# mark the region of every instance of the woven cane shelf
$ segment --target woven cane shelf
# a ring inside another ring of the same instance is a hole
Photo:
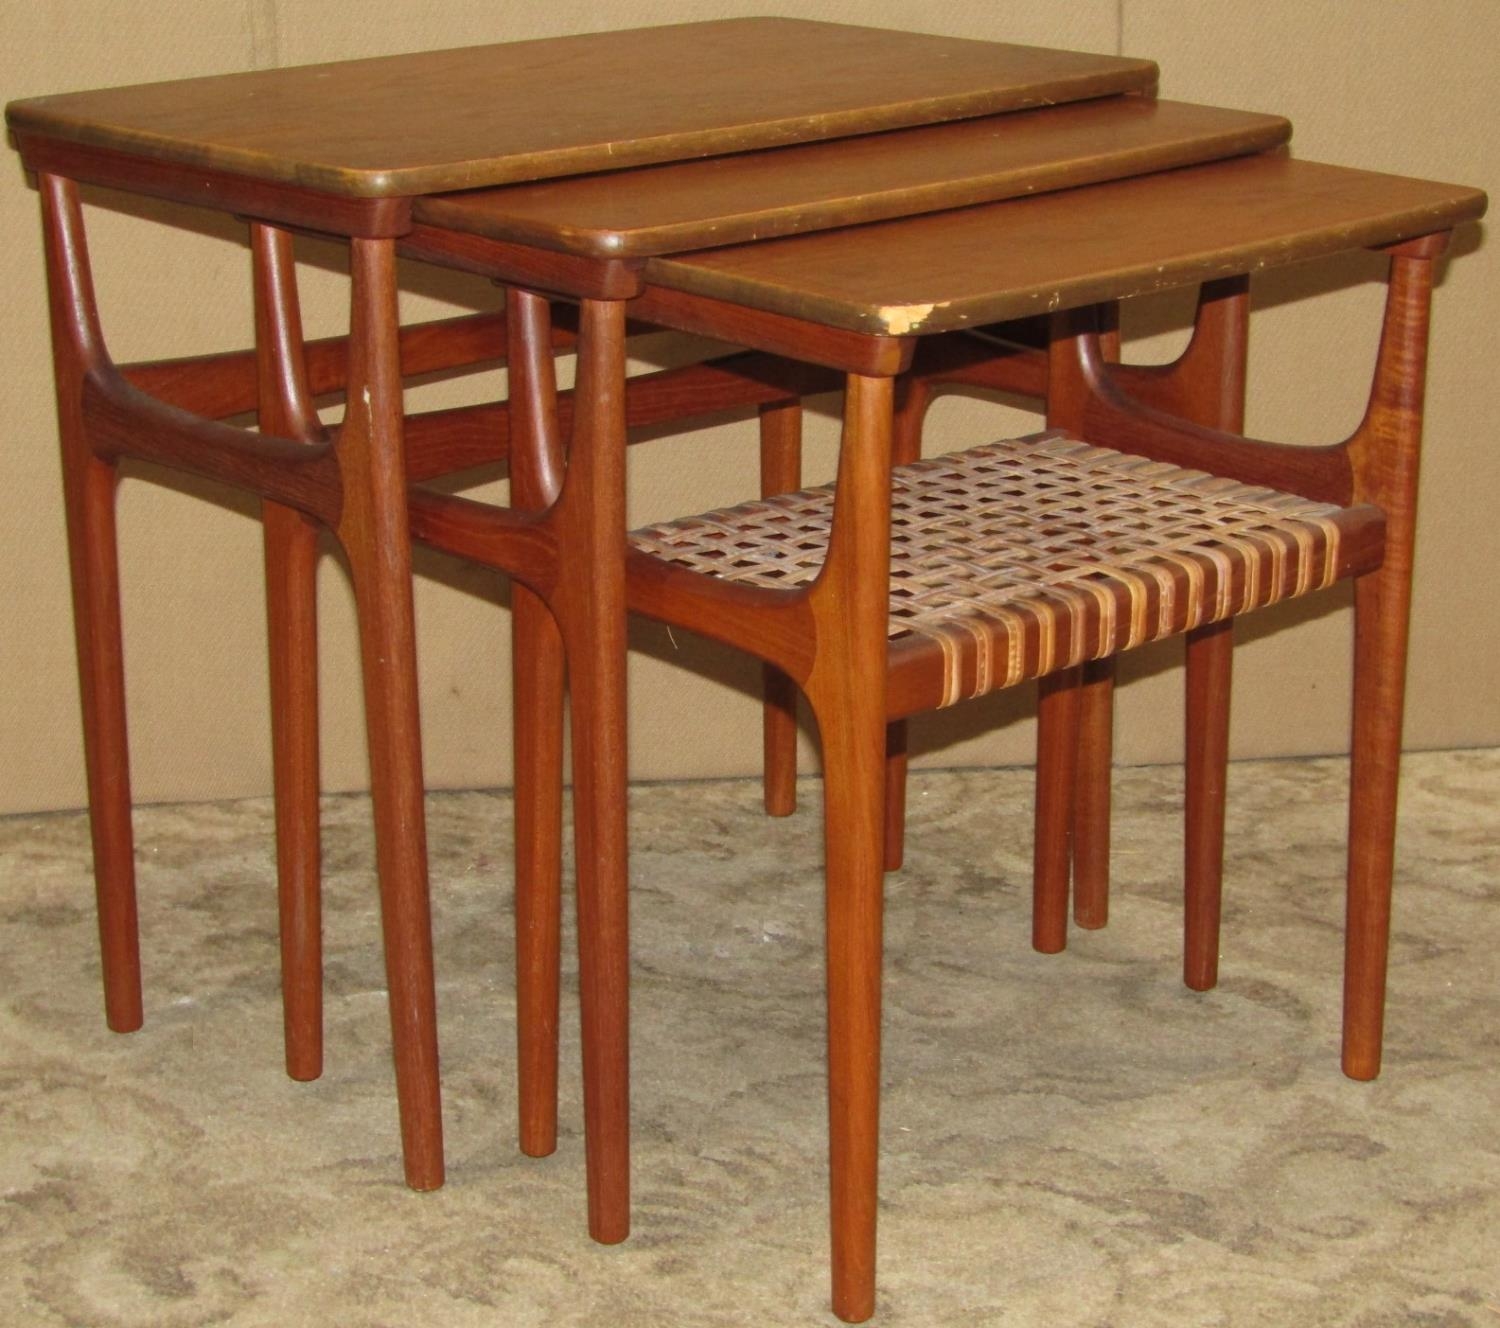
[[[1087,444],[1060,433],[1047,433],[933,458],[896,469],[893,485],[890,633],[893,707],[898,713],[947,705],[1320,589],[1378,566],[1384,516],[1372,506],[1340,507]],[[826,557],[834,488],[825,486],[649,527],[631,535],[636,549],[715,578],[789,590],[812,582]]]

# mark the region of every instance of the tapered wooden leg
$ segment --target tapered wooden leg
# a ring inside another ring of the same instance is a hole
[[[40,178],[65,507],[106,1016],[109,1028],[123,1033],[141,1027],[143,1011],[134,866],[115,513],[116,468],[91,454],[83,419],[82,394],[86,373],[108,361],[97,316],[81,210],[74,182],[43,173]]]
[[[114,499],[116,470],[84,454],[80,439],[72,446],[64,439],[64,478],[95,882],[107,1026],[118,1033],[137,1030],[144,1021],[134,864]]]
[[[1415,528],[1418,459],[1421,439],[1433,262],[1445,249],[1448,236],[1440,234],[1408,242],[1393,255],[1385,320],[1369,408],[1359,433],[1351,442],[1359,499],[1369,494],[1387,514],[1385,557],[1381,569],[1355,580],[1355,629],[1342,1066],[1351,1079],[1373,1079],[1380,1071]]]
[[[784,673],[769,664],[763,666],[763,772],[765,809],[770,816],[788,816],[796,809],[797,727],[796,719],[797,687]],[[801,484],[801,405],[797,402],[764,405],[760,410],[761,445],[760,458],[761,492],[764,497],[795,491]]]
[[[796,707],[797,690],[794,683],[775,666],[763,665],[763,757],[764,805],[768,815],[782,817],[792,815],[796,809],[797,734]]]
[[[323,1048],[316,588],[318,525],[296,511],[268,502],[263,505],[278,885],[286,1069],[292,1079],[314,1080],[323,1072]]]
[[[874,1311],[880,1067],[883,854],[887,725],[885,718],[890,510],[890,447],[893,388],[889,380],[849,377],[838,485],[828,557],[812,603],[819,651],[806,690],[819,724],[825,779],[827,1026],[829,1073],[832,1302],[835,1313],[848,1322],[864,1321]]]
[[[629,1234],[628,928],[626,866],[623,625],[616,640],[614,631],[578,629],[569,638],[578,920],[584,1067],[584,1096],[590,1235],[600,1243],[617,1243]],[[603,657],[610,649],[618,652],[616,661]]]
[[[1355,637],[1342,1066],[1346,1076],[1367,1081],[1378,1076],[1381,1062],[1409,610],[1409,573],[1390,564],[1355,581]]]
[[[792,815],[796,809],[796,765],[797,759],[796,686],[786,675],[772,665],[764,665],[763,670],[763,715],[764,803],[767,814],[780,817]]]
[[[311,1081],[321,1074],[323,1061],[316,581],[319,526],[297,511],[266,500],[262,505],[266,577],[271,717],[286,1068],[292,1078]],[[262,223],[251,224],[254,275],[258,419],[262,432],[315,445],[327,439],[309,389],[291,234]]]
[[[1383,562],[1378,571],[1356,578],[1353,725],[1344,1001],[1343,1069],[1351,1078],[1373,1079],[1380,1069],[1412,564],[1433,261],[1445,250],[1448,235],[1437,232],[1394,246],[1384,325],[1369,400],[1360,426],[1342,447],[1348,464],[1348,491],[1332,486],[1340,501],[1378,506],[1386,517]],[[1245,289],[1243,282],[1205,293],[1199,327],[1217,327],[1218,346],[1205,360],[1216,360],[1223,371],[1215,387],[1205,378],[1222,424],[1236,431],[1242,402]],[[1222,724],[1228,677],[1227,663],[1195,668],[1197,727],[1212,726],[1212,736],[1189,735],[1205,768],[1221,766]],[[1206,939],[1218,903],[1200,877],[1189,905],[1190,926],[1199,934],[1189,958],[1189,981],[1206,980],[1211,948]],[[1195,809],[1194,852],[1203,855],[1218,810]],[[1093,410],[1104,429],[1131,418],[1100,395]],[[1210,778],[1190,781],[1210,809],[1221,795]],[[1229,648],[1227,637],[1199,646],[1210,660]],[[1201,398],[1196,409],[1180,404],[1177,412],[1190,418],[1207,411]],[[1054,356],[1051,371],[1071,372],[1064,358]],[[1166,402],[1159,397],[1148,403],[1160,410]],[[1088,341],[1074,343],[1088,357]]]
[[[532,589],[512,582],[512,662],[513,694],[519,1143],[524,1154],[544,1157],[556,1149],[561,922],[563,700],[565,661],[562,639],[550,608]],[[542,511],[556,500],[562,481],[562,448],[558,432],[550,308],[543,296],[511,288],[506,294],[511,407],[511,501],[517,509]]]
[[[337,445],[345,500],[338,532],[348,555],[358,612],[382,917],[398,1097],[407,1183],[416,1190],[438,1188],[443,1180],[442,1132],[410,560],[401,426],[402,410],[393,242],[355,238],[352,242],[352,305],[347,412]]]
[[[550,1155],[556,1148],[561,925],[561,881],[563,702],[564,654],[556,623],[544,602],[523,587],[514,584],[512,604],[516,847],[515,919],[517,954],[517,1009],[519,1136],[521,1151],[535,1157]]]
[[[1044,953],[1059,953],[1066,947],[1070,853],[1071,804],[1078,766],[1078,720],[1081,668],[1069,668],[1039,679],[1037,788],[1034,846],[1033,948]]]
[[[826,917],[833,1312],[849,1323],[865,1321],[874,1311],[880,1064],[883,838],[884,812],[884,725],[879,716],[844,714],[822,725],[825,787]]]
[[[1079,698],[1077,771],[1072,816],[1073,918],[1081,928],[1098,929],[1107,925],[1110,871],[1112,743],[1115,666],[1113,657],[1090,662],[1083,667]]]
[[[576,869],[589,1229],[595,1241],[621,1242],[629,1233],[629,995],[624,554],[625,550],[624,463],[624,305],[586,300],[582,307],[574,432],[559,514],[559,541],[567,551],[553,601],[567,652],[572,723]]]
[[[1186,641],[1185,862],[1185,920],[1184,981],[1189,988],[1202,991],[1211,989],[1217,982],[1229,734],[1230,690],[1233,655],[1233,619],[1229,619],[1190,631]]]

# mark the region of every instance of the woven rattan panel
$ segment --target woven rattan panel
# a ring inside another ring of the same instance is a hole
[[[898,468],[893,484],[890,635],[894,645],[916,637],[941,653],[944,705],[1328,586],[1340,575],[1344,517],[1368,527],[1368,509],[1346,509],[1090,445],[1054,433],[996,443]],[[631,536],[636,548],[706,574],[771,588],[791,588],[811,582],[823,563],[828,543],[833,493],[830,485],[642,529]]]

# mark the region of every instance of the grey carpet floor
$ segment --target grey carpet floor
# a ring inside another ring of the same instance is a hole
[[[449,1179],[443,1191],[413,1195],[401,1185],[366,801],[326,801],[328,1068],[317,1084],[292,1083],[281,1073],[270,805],[265,801],[145,808],[137,816],[148,1023],[129,1037],[103,1028],[85,820],[74,813],[0,822],[0,1322],[17,1325],[369,1325],[784,1325],[833,1323],[827,1309],[818,788],[803,784],[804,809],[786,822],[762,817],[754,783],[718,782],[633,789],[634,1233],[621,1247],[599,1248],[585,1236],[575,1004],[565,996],[562,1140],[553,1158],[529,1160],[515,1150],[509,798],[493,793],[438,794],[430,805]],[[1409,1325],[1500,1328],[1500,751],[1412,755],[1406,763],[1385,1071],[1373,1085],[1345,1081],[1337,1067],[1345,763],[1332,760],[1235,764],[1232,774],[1222,981],[1213,993],[1192,994],[1179,981],[1180,772],[1166,768],[1118,771],[1112,923],[1050,958],[1029,950],[1029,774],[1024,771],[921,773],[913,780],[908,865],[888,882],[879,1324],[886,1325]]]

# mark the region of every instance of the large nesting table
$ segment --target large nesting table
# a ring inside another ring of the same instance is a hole
[[[332,528],[349,556],[359,618],[378,859],[406,1178],[417,1189],[440,1185],[443,1171],[411,602],[395,263],[398,240],[414,233],[414,200],[431,193],[882,130],[1154,88],[1152,63],[782,19],[742,19],[410,55],[31,99],[8,106],[7,121],[42,193],[108,1022],[121,1031],[142,1023],[112,495],[118,459],[135,455],[247,488],[266,500],[274,716],[305,712],[312,687],[310,610],[295,587],[311,563],[315,528]],[[280,228],[299,227],[350,239],[352,282],[349,343],[336,352],[350,407],[331,439],[312,420],[271,412],[275,349],[264,338],[248,404],[264,401],[261,435],[212,422],[246,394],[246,362],[207,361],[122,377],[109,358],[94,305],[77,187],[96,184],[253,217],[260,327],[266,331],[294,297]],[[625,1117],[623,747],[604,745],[578,764],[580,905],[599,948],[582,965],[589,1119],[623,1133]],[[587,647],[574,651],[573,704],[588,734],[594,709],[615,715],[623,704],[623,608],[618,513],[588,500],[560,519],[570,557],[607,570],[576,606]],[[296,725],[275,735],[284,916],[297,918],[283,953],[316,947],[316,752]],[[595,1234],[624,1235],[624,1176],[606,1182],[591,1161],[590,1195],[615,1194]],[[587,417],[601,455],[622,441],[609,411]],[[288,1029],[317,1020],[315,995],[302,989]],[[405,341],[407,371],[433,359],[421,338]],[[316,1073],[317,1049],[303,1057],[302,1074]],[[641,77],[667,67],[672,79]]]

